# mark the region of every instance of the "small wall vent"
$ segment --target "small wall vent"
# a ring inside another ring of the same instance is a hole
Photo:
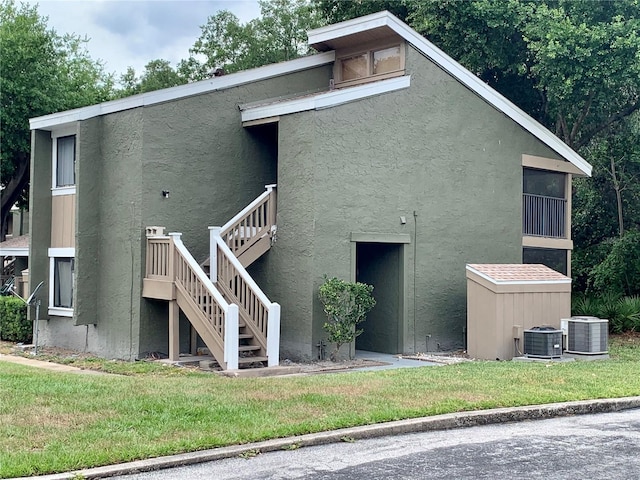
[[[542,327],[534,327],[528,330],[524,330],[524,353],[526,357],[543,358],[557,358],[562,356],[562,331],[552,327],[540,326]]]
[[[595,317],[572,317],[568,319],[567,346],[566,352],[580,354],[608,354],[608,320]]]

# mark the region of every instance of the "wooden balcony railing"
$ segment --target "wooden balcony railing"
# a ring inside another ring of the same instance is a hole
[[[557,238],[567,238],[567,200],[565,199],[524,193],[523,196],[523,235]]]

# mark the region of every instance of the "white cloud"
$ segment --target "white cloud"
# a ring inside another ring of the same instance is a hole
[[[39,4],[38,10],[41,16],[48,16],[48,26],[56,30],[58,34],[73,33],[90,39],[87,46],[92,58],[103,60],[107,71],[115,73],[116,77],[125,72],[128,66],[132,66],[139,75],[147,62],[159,58],[168,60],[175,66],[180,60],[189,57],[189,49],[201,34],[200,26],[205,24],[208,17],[223,9],[231,10],[244,23],[260,15],[258,0],[189,0],[185,1],[169,0],[92,0],[88,1],[68,0],[25,0],[30,4]]]

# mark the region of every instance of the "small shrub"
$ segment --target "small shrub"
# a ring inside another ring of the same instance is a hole
[[[0,299],[0,340],[30,343],[32,335],[32,325],[27,319],[27,306],[22,300],[15,297],[3,296]]]
[[[373,286],[358,282],[348,282],[335,278],[328,279],[325,275],[325,282],[320,286],[319,297],[324,307],[324,311],[328,318],[323,327],[328,334],[328,340],[336,345],[335,349],[331,352],[330,357],[332,361],[336,361],[342,344],[343,345],[351,342],[364,331],[356,328],[358,324],[365,320],[367,313],[374,307],[376,302],[372,295]]]
[[[616,333],[640,331],[640,296],[632,296],[619,299],[618,304],[617,316],[610,328],[612,332]]]

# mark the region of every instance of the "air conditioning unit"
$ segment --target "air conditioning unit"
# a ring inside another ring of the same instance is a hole
[[[562,331],[552,327],[542,326],[524,330],[524,353],[526,357],[543,358],[557,358],[562,356]]]
[[[595,317],[579,316],[567,318],[567,352],[579,354],[608,354],[608,320]]]

